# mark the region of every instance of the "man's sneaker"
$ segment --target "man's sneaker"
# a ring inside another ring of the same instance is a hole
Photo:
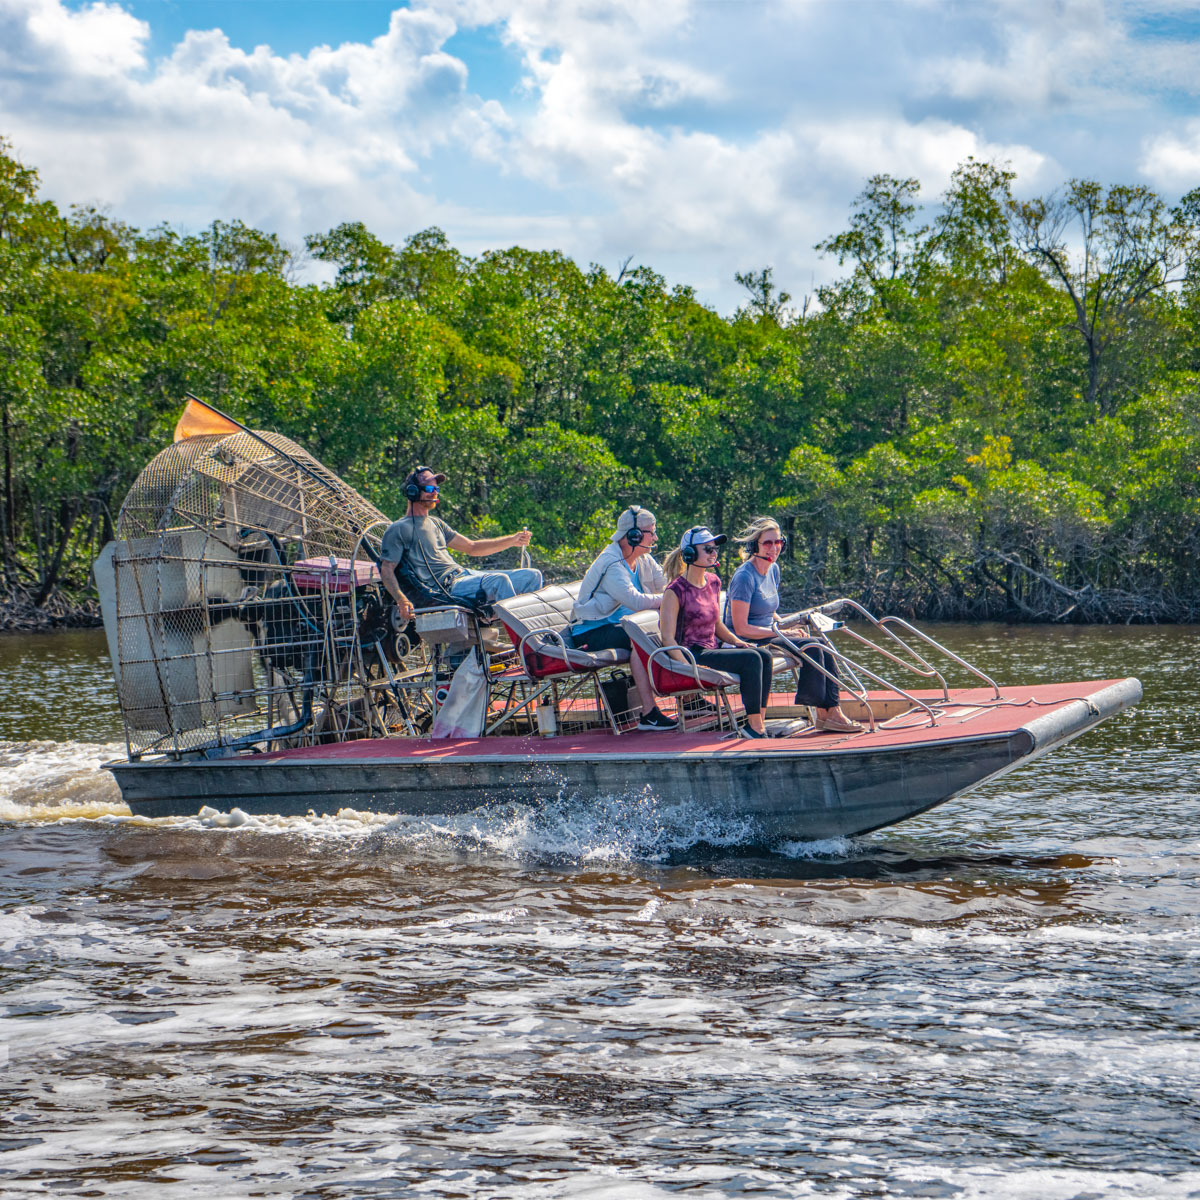
[[[642,715],[637,725],[637,729],[641,731],[660,731],[673,730],[677,728],[677,723],[656,708],[650,712]]]

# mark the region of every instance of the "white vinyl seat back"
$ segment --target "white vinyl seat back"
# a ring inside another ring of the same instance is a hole
[[[523,665],[532,678],[561,674],[594,672],[628,662],[631,655],[626,650],[583,651],[566,645],[571,614],[581,583],[573,582],[565,585],[553,585],[496,602],[493,607],[497,617],[507,630],[513,642],[519,649]]]

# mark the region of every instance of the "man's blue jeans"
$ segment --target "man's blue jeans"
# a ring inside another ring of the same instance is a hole
[[[542,587],[543,580],[541,571],[534,568],[519,568],[508,571],[479,571],[466,569],[451,583],[450,592],[455,598],[473,602],[481,589],[489,603],[509,598],[515,595],[535,591]]]

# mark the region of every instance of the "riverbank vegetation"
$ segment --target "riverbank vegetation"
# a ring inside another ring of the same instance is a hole
[[[445,515],[472,536],[531,526],[538,560],[551,575],[577,572],[630,501],[653,508],[667,537],[698,521],[729,532],[754,513],[775,512],[791,537],[784,580],[809,599],[848,594],[870,605],[928,617],[1084,621],[1196,620],[1200,613],[1200,189],[1174,204],[1144,188],[1072,181],[1044,199],[1018,201],[1010,170],[969,159],[925,207],[915,179],[871,178],[839,232],[818,247],[842,268],[838,280],[799,300],[779,289],[770,266],[739,275],[746,303],[725,318],[643,265],[583,269],[562,254],[511,247],[468,258],[433,228],[391,247],[360,224],[346,223],[295,246],[233,220],[196,232],[132,228],[94,208],[61,209],[41,196],[37,172],[0,141],[0,624],[89,618],[89,569],[133,477],[170,436],[188,391],[252,425],[290,435],[390,514],[402,513],[401,480],[415,462],[446,471]],[[329,284],[298,280],[305,256],[327,265]]]

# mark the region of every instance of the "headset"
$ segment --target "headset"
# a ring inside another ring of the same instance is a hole
[[[417,479],[421,472],[428,471],[432,474],[437,474],[432,469],[424,465],[417,465],[409,475],[404,487],[404,494],[410,502],[415,502],[421,499],[426,493]]]
[[[698,555],[698,548],[690,541],[686,541],[681,547],[681,560],[688,566],[692,565],[696,562]],[[693,526],[687,530],[684,536],[686,538],[691,534],[703,528],[702,526]]]
[[[748,544],[747,548],[750,552],[752,558],[760,558],[765,560],[767,556],[759,554],[759,544],[761,537],[761,533],[767,531],[764,529],[755,537],[754,541]],[[787,537],[780,530],[778,541],[780,548],[780,554],[782,554],[787,545]]]
[[[640,505],[631,505],[628,510],[633,517],[633,522],[632,526],[624,535],[625,539],[632,549],[641,544],[644,539],[645,535],[638,525],[638,517],[640,513],[644,511]]]

